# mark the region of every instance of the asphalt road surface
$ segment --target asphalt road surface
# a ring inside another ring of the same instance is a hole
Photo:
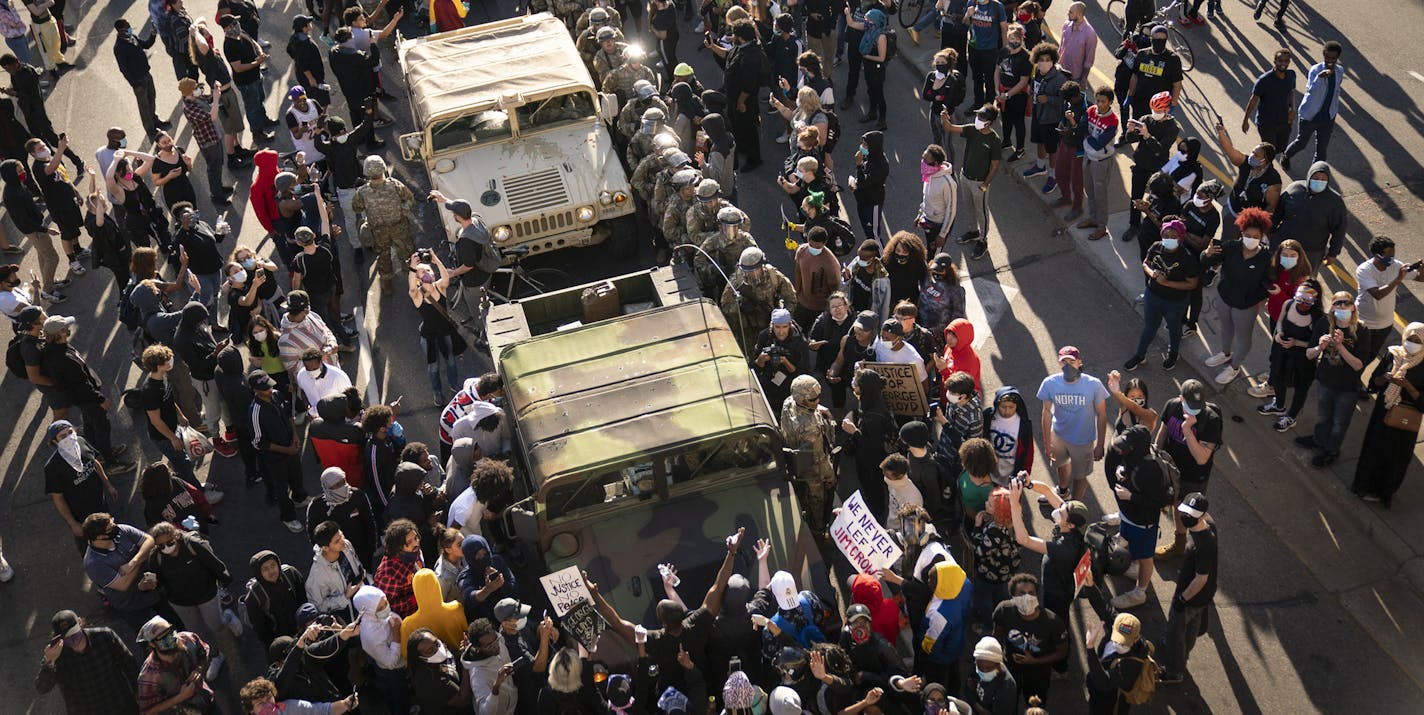
[[[1238,396],[1222,400],[1226,415],[1244,414],[1244,422],[1229,421],[1210,496],[1221,536],[1221,586],[1208,637],[1199,641],[1190,663],[1192,679],[1181,688],[1164,688],[1153,712],[1417,712],[1424,697],[1418,592],[1400,577],[1418,566],[1394,567],[1397,550],[1380,546],[1378,522],[1339,516],[1338,503],[1348,499],[1339,485],[1304,466]],[[1394,236],[1404,259],[1424,258],[1420,204],[1424,180],[1418,161],[1424,80],[1412,28],[1424,27],[1424,8],[1416,3],[1382,5],[1351,0],[1292,4],[1285,36],[1251,20],[1247,3],[1226,0],[1229,21],[1187,31],[1198,57],[1186,112],[1198,137],[1212,108],[1238,130],[1245,91],[1279,44],[1294,48],[1301,74],[1327,38],[1343,41],[1347,82],[1331,156],[1355,218],[1346,255],[1350,271],[1371,234]],[[1003,176],[990,193],[994,227],[989,260],[975,261],[950,248],[972,285],[971,311],[987,385],[1014,384],[1025,394],[1036,417],[1035,386],[1054,365],[1056,346],[1072,343],[1083,349],[1087,372],[1102,377],[1130,352],[1140,323],[1133,306],[1056,230],[1061,222],[1035,199],[1036,188]],[[0,590],[0,683],[8,694],[0,713],[61,712],[58,694],[36,696],[30,684],[52,612],[67,607],[97,618],[101,611],[43,488],[42,466],[51,449],[40,442],[50,418],[29,386],[6,375],[1,383],[0,531],[17,578]],[[146,148],[131,95],[119,80],[111,49],[113,20],[123,15],[139,28],[148,24],[144,3],[72,3],[67,16],[78,26],[77,69],[56,82],[47,105],[56,127],[73,138],[75,151],[88,159],[112,124],[129,128],[132,146]],[[404,394],[402,421],[410,439],[435,442],[435,413],[417,343],[415,312],[402,292],[387,297],[351,289],[346,306],[362,305],[373,351],[367,364],[348,355],[347,370],[374,375],[374,391],[385,401]],[[259,490],[244,489],[236,460],[217,460],[205,475],[228,491],[214,543],[242,582],[249,554],[268,547],[305,571],[311,556],[304,537],[285,532]],[[886,148],[894,167],[885,214],[892,230],[908,226],[918,202],[917,160],[927,137],[923,104],[916,95],[922,74],[903,63],[892,66],[887,91],[892,115]],[[78,344],[114,390],[138,382],[115,318],[116,291],[105,271],[76,279],[70,301],[51,312],[79,316]],[[790,207],[772,181],[779,121],[762,127],[766,167],[741,178],[742,208],[752,216],[752,231],[775,265],[789,272],[791,255],[783,248],[779,207]],[[300,3],[286,2],[264,8],[264,36],[274,43],[268,112],[278,117],[291,65],[281,50]],[[629,261],[615,261],[596,247],[535,258],[590,280],[652,266],[651,246]],[[176,120],[180,145],[193,145],[179,114],[168,60],[157,47],[152,55],[161,115]],[[1162,632],[1176,564],[1160,571],[1142,615],[1149,637]],[[257,245],[263,233],[246,207],[246,174],[242,174],[230,218],[240,242]],[[1052,712],[1081,712],[1081,663],[1076,655],[1073,675],[1053,684]],[[1165,374],[1153,364],[1141,371],[1159,404],[1192,372],[1190,365]],[[115,436],[155,460],[136,415],[116,407]],[[1420,488],[1407,483],[1391,517],[1418,526]],[[685,26],[682,53],[708,85],[720,76],[707,53],[693,52]],[[262,661],[257,648],[248,642],[249,663],[228,670],[218,687],[231,693]],[[846,138],[836,153],[846,166],[862,126],[854,109],[840,112]],[[127,506],[119,516],[130,524],[143,521],[132,476],[115,480]],[[426,184],[421,168],[400,162],[392,141],[386,157],[417,193]],[[420,210],[422,246],[443,240],[429,205]],[[1090,503],[1109,511],[1112,502],[1100,474],[1093,475]],[[402,123],[383,132],[388,141],[409,128],[408,114],[394,107]],[[402,92],[393,58],[385,66],[387,88]],[[194,0],[189,11],[211,17],[213,0]],[[1112,32],[1095,7],[1089,15],[1105,39]],[[1067,2],[1050,9],[1050,27],[1061,25]],[[467,359],[460,368],[471,377],[488,365]],[[1418,315],[1417,300],[1400,300],[1401,314]],[[347,258],[348,285],[366,287]],[[316,491],[315,459],[309,456],[308,491]],[[1110,74],[1113,62],[1103,48],[1097,66]],[[1360,419],[1344,451],[1357,449]],[[1074,639],[1081,635],[1084,611],[1075,615]],[[1040,457],[1033,476],[1048,478]],[[843,86],[844,67],[832,75]]]

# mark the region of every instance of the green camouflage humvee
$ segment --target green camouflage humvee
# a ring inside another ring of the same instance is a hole
[[[800,506],[789,481],[776,419],[780,408],[770,406],[716,303],[700,298],[694,277],[681,265],[613,278],[623,315],[581,326],[581,286],[490,309],[487,325],[492,354],[504,379],[516,464],[531,495],[507,512],[509,526],[528,550],[539,553],[543,573],[579,564],[624,618],[653,626],[653,606],[663,596],[656,566],[673,562],[682,580],[678,590],[691,609],[700,602],[725,554],[724,538],[741,526],[747,529],[736,570],[756,582],[755,559],[750,545],[760,537],[772,542],[771,568],[789,570],[803,587],[830,593],[827,569],[801,517]]]

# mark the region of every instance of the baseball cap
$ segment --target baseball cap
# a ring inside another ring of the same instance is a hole
[[[225,29],[238,22],[237,17],[231,14],[227,14],[218,19],[217,24],[221,27]]]
[[[57,334],[63,330],[71,328],[75,323],[75,318],[67,316],[52,315],[45,320],[43,326],[43,331],[47,336]]]
[[[790,573],[785,571],[777,571],[772,576],[768,586],[779,608],[783,610],[793,610],[799,608],[799,602],[794,579]]]
[[[1195,379],[1188,379],[1182,383],[1181,390],[1181,396],[1184,404],[1194,410],[1202,410],[1206,404],[1205,387],[1201,381]]]
[[[289,99],[294,99],[298,97],[307,95],[303,85],[293,85],[289,90],[287,94]]]
[[[880,328],[881,332],[889,333],[898,337],[904,336],[903,328],[899,321],[892,318],[888,318],[882,323]]]
[[[289,316],[307,310],[310,306],[310,296],[306,291],[300,290],[294,290],[289,293],[287,297],[287,312]]]
[[[900,428],[899,435],[901,439],[906,445],[916,448],[923,448],[928,445],[930,438],[930,431],[928,425],[922,421],[916,420],[907,423]]]
[[[786,686],[777,686],[769,696],[769,709],[772,715],[799,715],[803,712],[801,700],[796,690]]]
[[[630,703],[633,697],[633,685],[630,676],[621,673],[610,675],[606,684],[606,692],[609,703],[615,708],[626,708]]]
[[[1087,507],[1083,502],[1075,500],[1063,501],[1063,504],[1069,523],[1079,527],[1085,526],[1089,520],[1089,513]]]
[[[46,430],[45,437],[46,441],[53,441],[59,433],[65,429],[73,429],[73,423],[62,419],[53,421]]]
[[[873,332],[875,329],[876,316],[873,312],[866,310],[859,313],[856,317],[854,328],[867,332]]]
[[[1152,27],[1149,34],[1154,35],[1159,33],[1166,34],[1168,33],[1168,29],[1166,25],[1162,24],[1159,24]]]
[[[319,617],[320,613],[315,604],[308,602],[303,602],[296,610],[294,616],[294,622],[300,627],[304,627]]]
[[[1194,492],[1187,495],[1177,507],[1179,512],[1200,518],[1208,511],[1208,501],[1206,496],[1199,492]]]
[[[77,615],[73,610],[65,609],[57,612],[53,615],[51,620],[52,632],[54,636],[66,636],[71,635],[72,630],[79,627],[79,619]]]
[[[33,305],[29,305],[22,309],[17,316],[16,321],[20,326],[27,328],[34,325],[44,313],[41,307]]]
[[[1057,354],[1060,363],[1066,358],[1070,358],[1076,360],[1081,360],[1081,355],[1079,349],[1071,345],[1060,348]]]
[[[247,382],[249,388],[256,391],[264,391],[272,388],[274,384],[270,376],[265,372],[259,369],[255,369],[248,373]]]
[[[1129,613],[1119,613],[1114,620],[1110,637],[1113,642],[1119,645],[1130,647],[1136,643],[1141,634],[1141,627],[1140,620],[1135,616]]]
[[[771,325],[790,325],[792,321],[792,316],[789,310],[783,308],[779,308],[772,311],[771,320]]]
[[[633,91],[639,99],[649,99],[656,93],[656,89],[648,80],[637,80],[633,86]]]
[[[298,244],[303,246],[310,245],[315,242],[316,238],[314,231],[308,227],[302,226],[296,229],[293,234],[294,239]]]
[[[138,634],[137,642],[149,643],[161,637],[173,628],[172,624],[167,621],[164,617],[155,615],[140,628]]]
[[[314,17],[304,14],[300,14],[293,17],[292,24],[293,31],[300,31],[314,21]]]
[[[516,599],[512,598],[503,598],[495,606],[493,610],[493,615],[497,621],[503,621],[517,618],[522,620],[528,617],[532,607],[522,603]]]
[[[935,255],[931,262],[932,270],[941,271],[947,271],[953,264],[953,259],[949,254],[941,252]]]
[[[471,205],[468,201],[461,199],[456,199],[445,202],[444,207],[454,215],[459,218],[466,219],[471,219],[473,215],[473,210]]]

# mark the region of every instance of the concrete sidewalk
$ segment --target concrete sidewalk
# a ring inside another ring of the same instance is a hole
[[[1294,438],[1313,428],[1316,419],[1313,394],[1292,430],[1276,435],[1270,418],[1259,416],[1254,409],[1263,401],[1246,394],[1251,381],[1266,379],[1271,341],[1264,313],[1258,319],[1256,339],[1244,367],[1246,374],[1224,387],[1213,381],[1220,368],[1205,367],[1204,360],[1220,349],[1216,288],[1206,287],[1197,334],[1182,339],[1178,368],[1166,374],[1159,365],[1166,350],[1165,327],[1148,351],[1148,361],[1134,375],[1171,379],[1175,383],[1195,376],[1206,384],[1229,423],[1224,446],[1216,460],[1215,478],[1226,479],[1245,502],[1407,674],[1424,687],[1424,645],[1409,634],[1424,633],[1424,511],[1417,506],[1424,496],[1418,476],[1406,479],[1390,510],[1358,500],[1349,490],[1372,402],[1361,400],[1337,462],[1324,469],[1310,465],[1311,452],[1294,445]],[[1090,230],[1077,229],[1063,219],[1071,209],[1049,210],[1057,219],[1055,230],[1038,241],[1071,242],[1086,265],[1097,271],[1111,288],[1141,311],[1139,297],[1145,286],[1136,241],[1121,241],[1128,224],[1127,189],[1131,158],[1120,153],[1109,190],[1109,236],[1095,241],[1087,239]],[[919,76],[927,72],[939,43],[935,31],[922,32],[917,47],[902,30],[900,61]],[[1031,163],[1026,159],[999,169],[1046,205],[1060,198],[1059,192],[1043,193],[1044,176],[1027,179],[1021,173]],[[1327,291],[1354,290],[1336,271],[1319,270],[1316,277]],[[1092,368],[1102,379],[1131,355],[1107,356]],[[1152,401],[1161,404],[1168,396],[1159,389]],[[1416,457],[1424,458],[1424,450],[1416,449]]]

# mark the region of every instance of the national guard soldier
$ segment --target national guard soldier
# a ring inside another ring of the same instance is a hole
[[[720,183],[713,179],[705,178],[697,186],[695,200],[687,210],[685,222],[689,242],[700,245],[719,231],[718,212],[725,206],[731,205],[720,198]]]
[[[738,271],[730,277],[731,282],[722,293],[721,306],[745,353],[749,354],[761,330],[770,323],[772,311],[777,308],[796,305],[796,293],[789,279],[776,268],[768,264],[762,250],[751,244],[742,250],[738,263]],[[726,223],[722,216],[732,210],[744,217],[740,210],[728,207],[719,212],[719,219]],[[750,234],[740,232],[750,244]]]
[[[626,157],[628,166],[636,167],[651,150],[654,137],[660,134],[668,134],[677,143],[677,135],[665,126],[666,112],[656,107],[650,107],[643,112],[638,132],[630,138]]]
[[[685,221],[688,209],[693,200],[701,175],[696,169],[686,168],[678,171],[672,176],[671,185],[674,190],[669,197],[661,221],[661,231],[664,239],[670,249],[688,242],[688,233]]]
[[[650,206],[657,174],[666,167],[666,161],[671,152],[677,150],[677,142],[675,137],[665,134],[654,137],[654,150],[642,159],[633,171],[630,183],[635,193],[645,206]]]
[[[591,68],[593,57],[599,48],[599,33],[605,29],[616,29],[609,27],[607,12],[604,12],[597,16],[595,21],[591,21],[590,25],[576,34],[575,39],[576,48],[586,65]],[[621,30],[616,30],[615,38],[622,41]]]
[[[656,175],[654,185],[652,199],[650,207],[653,211],[652,216],[661,217],[666,209],[670,198],[673,194],[672,178],[678,171],[688,168],[696,168],[689,156],[680,150],[675,150],[668,154],[667,167]]]
[[[389,294],[392,290],[392,271],[391,248],[404,258],[415,253],[410,217],[414,202],[412,192],[400,181],[388,175],[388,167],[380,156],[372,155],[365,158],[363,167],[368,183],[357,189],[352,199],[352,210],[364,220],[364,228],[369,231],[375,252],[375,267],[380,278],[382,294]]]
[[[835,426],[829,410],[819,403],[821,388],[819,381],[813,375],[803,374],[792,379],[789,396],[783,403],[780,414],[780,425],[785,446],[792,451],[792,462],[796,484],[800,484],[807,521],[815,538],[824,540],[827,529],[826,497],[834,489],[835,472],[831,457]]]
[[[624,63],[607,74],[601,85],[602,92],[607,93],[611,92],[616,94],[620,107],[632,97],[635,83],[641,81],[647,81],[656,89],[658,81],[657,75],[643,63],[645,52],[639,45],[628,45],[623,52]]]
[[[594,0],[593,4],[580,15],[576,23],[574,35],[582,37],[589,28],[593,27],[596,31],[597,27],[608,26],[621,30],[622,26],[621,15],[610,0]],[[595,22],[595,18],[602,16],[600,22]]]
[[[628,142],[635,134],[639,127],[643,112],[650,108],[659,108],[665,116],[669,113],[669,109],[665,101],[658,95],[656,86],[652,83],[645,80],[639,80],[633,83],[631,96],[621,109],[617,121],[618,134],[625,148]]]
[[[705,297],[722,296],[728,278],[734,273],[739,259],[747,249],[755,247],[755,241],[742,227],[746,222],[746,215],[739,209],[727,205],[718,214],[719,230],[700,244],[702,251],[694,259],[694,270]],[[755,255],[764,261],[764,256],[758,248]]]
[[[610,72],[623,64],[625,57],[625,51],[628,46],[623,37],[621,32],[608,26],[598,30],[596,37],[598,46],[592,56],[591,69],[596,82],[601,87],[604,80]]]
[[[547,0],[548,8],[557,17],[564,22],[570,33],[574,33],[577,26],[577,19],[585,10],[584,0]]]

